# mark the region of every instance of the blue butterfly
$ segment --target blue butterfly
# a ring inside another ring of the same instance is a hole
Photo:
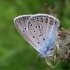
[[[19,32],[30,45],[31,45],[40,53],[41,57],[44,57],[52,55],[55,48],[55,46],[54,48],[57,37],[58,33],[59,21],[58,19],[51,15],[45,14],[37,14],[33,15],[22,15],[15,18],[14,21],[16,27]]]

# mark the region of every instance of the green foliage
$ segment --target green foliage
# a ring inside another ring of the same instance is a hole
[[[53,6],[54,7],[56,7],[57,5],[58,9],[56,12],[57,15],[60,21],[61,22],[60,27],[66,27],[64,28],[70,29],[70,2],[69,2],[70,0],[0,0],[0,70],[31,70],[34,64],[35,63],[33,63],[35,59],[37,54],[39,53],[29,45],[22,37],[18,32],[15,27],[14,24],[13,19],[18,16],[20,15],[29,14],[43,13],[47,13],[47,9],[46,8],[44,5],[46,3],[47,3]],[[58,69],[65,70],[63,69],[68,70],[70,69],[70,63],[68,62],[64,63],[66,62],[61,63],[55,68],[53,69],[48,66],[47,65],[45,61],[45,59],[39,58],[36,65],[35,69],[38,70],[60,70]]]

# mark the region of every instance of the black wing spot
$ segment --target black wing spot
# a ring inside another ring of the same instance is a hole
[[[42,28],[43,28],[43,27],[42,26]]]
[[[40,21],[43,22],[43,18],[42,17]]]
[[[36,27],[37,29],[37,26]]]
[[[36,17],[37,21],[39,21],[38,16],[37,19]]]
[[[39,27],[40,29],[40,26]]]
[[[32,26],[32,25],[33,24],[29,25]]]
[[[35,36],[32,37],[35,38]]]
[[[45,38],[42,39],[45,40]]]
[[[34,21],[34,18],[33,19]]]
[[[48,18],[46,18],[45,23],[48,23]]]
[[[31,23],[30,21],[29,24]]]
[[[34,32],[35,32],[35,31],[34,30]]]
[[[48,18],[45,19],[48,20]]]
[[[26,28],[25,29],[26,31]]]
[[[42,17],[41,19],[43,19]]]
[[[39,41],[38,44],[40,43]]]

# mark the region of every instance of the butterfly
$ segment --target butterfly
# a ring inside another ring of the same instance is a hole
[[[55,48],[54,45],[55,47],[55,42],[57,38],[58,33],[59,21],[57,18],[51,15],[45,14],[36,14],[32,15],[30,14],[28,15],[21,15],[17,17],[14,19],[14,23],[16,27],[19,32],[30,45],[34,47],[32,48],[34,48],[39,52],[41,57],[46,57],[52,55]]]

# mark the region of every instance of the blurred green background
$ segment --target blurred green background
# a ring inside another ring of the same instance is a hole
[[[47,13],[47,9],[44,4],[47,3],[53,6],[54,7],[58,7],[58,10],[56,12],[57,16],[60,21],[61,25],[60,23],[60,27],[63,27],[67,29],[70,29],[70,2],[69,2],[70,0],[0,0],[0,70],[31,70],[34,65],[34,60],[35,62],[36,57],[38,54],[38,52],[25,41],[19,33],[16,28],[13,21],[14,18],[20,15],[29,14],[43,13]],[[39,58],[36,64],[35,69],[36,70],[70,70],[70,61],[66,62],[61,62],[61,63],[57,65],[57,67],[53,69],[49,67],[46,63],[44,58]]]

